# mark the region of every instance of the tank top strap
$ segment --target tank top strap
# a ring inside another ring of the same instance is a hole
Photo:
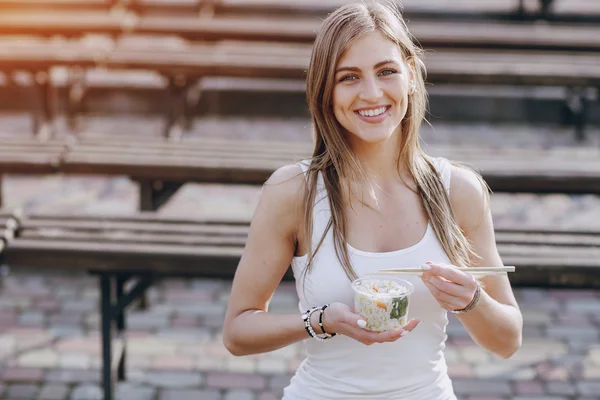
[[[310,165],[310,159],[305,159],[298,162],[297,163],[301,168],[304,175],[306,175]]]
[[[445,158],[441,157],[436,157],[431,159],[431,160],[435,167],[443,183],[445,188],[448,195],[450,195],[451,174],[452,166],[449,160]]]

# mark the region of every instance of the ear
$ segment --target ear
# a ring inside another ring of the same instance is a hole
[[[407,66],[409,91],[409,95],[416,93],[417,89],[416,80],[417,76],[416,71],[415,61],[413,57],[406,59],[405,65]]]

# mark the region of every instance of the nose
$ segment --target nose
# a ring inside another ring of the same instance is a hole
[[[366,78],[361,81],[362,87],[359,96],[361,100],[368,101],[375,101],[381,98],[383,92],[381,89],[377,80],[372,78]]]

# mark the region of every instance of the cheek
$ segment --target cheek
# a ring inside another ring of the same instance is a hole
[[[333,95],[333,108],[334,114],[337,119],[341,124],[346,117],[346,112],[349,110],[350,104],[348,101],[348,94],[343,89],[335,88]]]

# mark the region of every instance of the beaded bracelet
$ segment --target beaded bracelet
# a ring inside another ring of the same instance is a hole
[[[482,289],[480,284],[478,282],[477,285],[476,291],[473,298],[469,304],[464,308],[463,309],[450,311],[452,313],[457,315],[466,313],[467,312],[472,310],[476,306],[479,301],[481,294]]]
[[[305,326],[305,329],[309,335],[311,337],[318,341],[323,342],[328,340],[332,338],[336,334],[329,334],[325,332],[322,326],[322,317],[324,309],[329,305],[322,307],[314,307],[308,310],[301,316]],[[320,313],[319,319],[321,328],[326,336],[319,336],[314,330],[311,325],[310,321],[311,315],[316,312]]]
[[[319,317],[319,325],[323,334],[328,337],[331,338],[337,335],[336,333],[329,333],[324,329],[323,322],[323,317],[325,309],[329,306],[329,304],[325,304],[321,309]]]

